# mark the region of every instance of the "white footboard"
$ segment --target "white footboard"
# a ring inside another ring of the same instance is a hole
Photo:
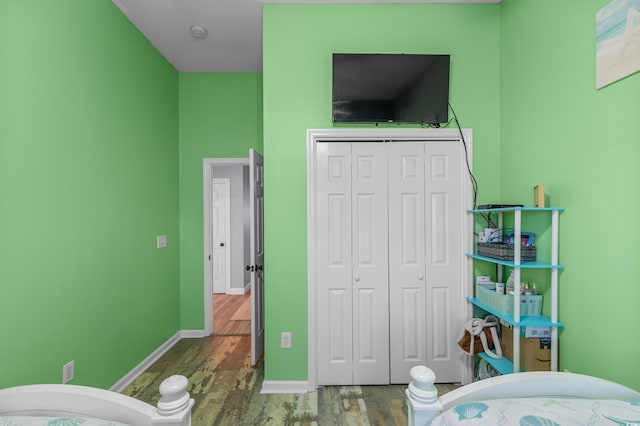
[[[155,407],[131,397],[111,391],[76,385],[62,385],[52,384],[19,386],[0,390],[0,416],[44,416],[67,417],[86,417],[103,419],[136,426],[156,425],[173,426],[191,426],[191,409],[194,403],[187,391],[187,379],[183,376],[174,375],[164,380],[160,386],[161,399]]]
[[[640,400],[640,393],[622,385],[602,379],[585,375],[562,372],[527,372],[504,375],[478,381],[449,392],[438,399],[434,385],[436,377],[432,370],[424,366],[418,366],[411,370],[411,382],[406,390],[409,422],[409,426],[419,426],[428,425],[439,413],[452,407],[467,402],[512,398],[545,397],[558,397],[600,399],[633,400]]]

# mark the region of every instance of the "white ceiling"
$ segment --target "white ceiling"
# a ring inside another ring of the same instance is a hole
[[[137,27],[177,70],[184,72],[262,72],[262,0],[112,0],[131,22]],[[497,3],[501,0],[351,0],[347,1],[333,0],[270,0],[263,2],[278,3]],[[205,28],[208,36],[199,39],[194,37],[191,30],[192,25]]]

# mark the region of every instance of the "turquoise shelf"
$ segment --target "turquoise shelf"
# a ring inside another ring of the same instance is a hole
[[[501,374],[504,375],[508,374],[512,374],[514,367],[512,362],[505,357],[503,357],[500,359],[495,359],[490,357],[486,353],[482,352],[482,353],[478,354],[481,358],[485,360],[492,366]]]
[[[487,312],[511,324],[518,326],[527,326],[550,327],[564,327],[564,324],[559,322],[553,323],[548,317],[540,315],[520,315],[520,322],[516,322],[513,315],[501,313],[483,304],[476,298],[471,298],[467,297],[466,300],[474,305]]]
[[[564,211],[565,209],[561,207],[513,207],[509,208],[505,208],[483,209],[471,209],[466,211],[470,213],[495,212],[502,212],[525,211],[529,212],[542,211]]]
[[[520,265],[517,266],[521,269],[564,269],[564,265],[553,265],[549,263],[542,262],[536,261],[522,261]],[[466,254],[466,256],[475,259],[502,265],[513,268],[516,267],[515,263],[512,261],[507,261],[484,256],[479,255],[475,254]]]

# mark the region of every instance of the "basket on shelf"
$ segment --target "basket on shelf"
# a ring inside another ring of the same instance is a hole
[[[514,246],[509,244],[501,243],[491,243],[477,242],[477,249],[476,251],[478,255],[501,260],[514,260]],[[521,261],[536,261],[536,246],[522,246],[521,248],[520,255]]]
[[[483,304],[492,309],[502,314],[513,315],[514,296],[510,294],[499,294],[495,292],[495,283],[478,283],[476,286],[476,298]],[[542,307],[543,295],[520,295],[520,315],[540,315]]]

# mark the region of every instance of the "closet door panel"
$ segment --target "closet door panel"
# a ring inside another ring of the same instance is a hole
[[[353,356],[352,310],[353,300],[352,290],[351,213],[351,159],[350,144],[338,143],[320,143],[317,148],[317,242],[318,284],[317,288],[318,332],[318,381],[320,385],[351,384]]]
[[[389,350],[388,247],[387,146],[382,143],[352,143],[352,211],[353,295],[353,359],[353,383],[362,384],[389,384]]]
[[[461,380],[460,371],[462,356],[455,343],[461,326],[461,294],[464,247],[462,231],[464,213],[461,187],[467,177],[462,146],[458,143],[429,141],[383,143],[382,142],[318,142],[316,167],[317,241],[317,303],[318,385],[409,383],[409,370],[416,365],[427,365],[434,370],[440,382],[457,382]]]
[[[425,273],[424,182],[424,142],[392,142],[389,148],[389,250],[390,344],[390,383],[406,383],[410,382],[409,371],[414,366],[426,363]]]
[[[463,324],[452,323],[461,316],[461,287],[464,255],[463,251],[464,243],[462,233],[462,226],[464,219],[464,209],[461,190],[463,184],[462,179],[469,177],[465,174],[463,151],[461,144],[441,142],[431,142],[425,145],[425,194],[427,206],[425,211],[426,235],[426,266],[427,272],[426,289],[427,341],[429,342],[426,363],[436,372],[439,382],[460,381],[460,372],[461,352],[456,348],[456,341]]]

